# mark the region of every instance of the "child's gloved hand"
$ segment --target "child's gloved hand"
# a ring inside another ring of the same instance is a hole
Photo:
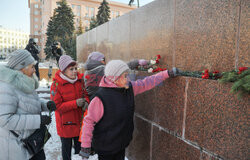
[[[168,72],[169,77],[172,78],[177,76],[180,75],[180,74],[182,71],[175,67],[173,67],[171,71],[170,69]]]
[[[84,148],[82,147],[79,154],[82,158],[82,160],[88,160],[89,157],[91,152],[91,148]]]
[[[138,60],[139,64],[139,65],[144,66],[150,63],[149,62],[148,60],[140,59]]]

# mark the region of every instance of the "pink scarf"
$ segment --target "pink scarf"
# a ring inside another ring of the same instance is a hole
[[[71,79],[66,76],[61,72],[60,73],[60,77],[65,80],[73,84],[77,81],[77,75],[75,79]]]

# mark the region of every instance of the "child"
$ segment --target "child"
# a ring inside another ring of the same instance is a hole
[[[56,109],[55,113],[57,130],[58,135],[61,137],[62,149],[62,154],[63,160],[71,160],[71,155],[72,141],[74,141],[74,146],[75,152],[77,155],[80,151],[80,142],[78,142],[79,135],[80,131],[82,116],[84,109],[85,103],[89,103],[89,98],[87,97],[87,93],[85,89],[84,83],[80,75],[77,70],[77,64],[71,57],[67,55],[62,55],[59,60],[59,70],[56,74],[51,87],[51,98],[56,104]]]
[[[134,128],[133,120],[135,103],[134,100],[134,96],[141,93],[151,89],[158,85],[164,80],[170,77],[174,77],[178,74],[179,70],[176,68],[170,71],[163,71],[152,76],[147,77],[142,80],[132,81],[130,82],[127,77],[129,69],[128,65],[124,62],[120,60],[112,60],[106,65],[104,73],[105,76],[102,79],[100,83],[100,87],[95,96],[91,102],[88,109],[88,113],[84,120],[84,125],[82,129],[81,144],[81,150],[79,154],[84,160],[88,159],[90,152],[91,144],[95,151],[98,155],[99,160],[124,160],[125,156],[125,149],[129,144],[132,139],[132,136]]]

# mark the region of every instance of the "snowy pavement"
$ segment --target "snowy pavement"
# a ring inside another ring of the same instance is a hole
[[[61,143],[60,138],[57,134],[56,127],[55,117],[53,112],[52,121],[52,123],[48,126],[51,137],[47,143],[46,143],[44,148],[46,157],[47,160],[62,160],[61,151]],[[72,149],[72,160],[82,160],[80,156],[75,154],[74,153],[74,149]],[[96,155],[89,157],[89,160],[98,160],[98,156]]]

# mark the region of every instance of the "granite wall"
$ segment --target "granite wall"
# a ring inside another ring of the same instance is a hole
[[[107,60],[116,59],[128,60],[136,58],[150,59],[159,53],[162,57],[161,67],[171,68],[175,66],[183,70],[200,71],[206,69],[212,70],[227,71],[243,66],[250,67],[250,56],[249,52],[250,36],[249,28],[250,24],[249,18],[250,0],[155,0],[155,1],[98,27],[84,34],[77,37],[77,53],[78,61],[84,62],[88,54],[96,50],[104,53]],[[136,106],[134,138],[129,147],[126,154],[129,160],[214,160],[218,159],[239,160],[247,160],[250,156],[249,147],[249,116],[250,96],[239,99],[234,95],[230,93],[231,84],[221,84],[213,80],[205,80],[187,77],[179,77],[164,81],[163,85],[157,87],[136,97]],[[139,72],[139,76],[145,76],[151,74]]]

